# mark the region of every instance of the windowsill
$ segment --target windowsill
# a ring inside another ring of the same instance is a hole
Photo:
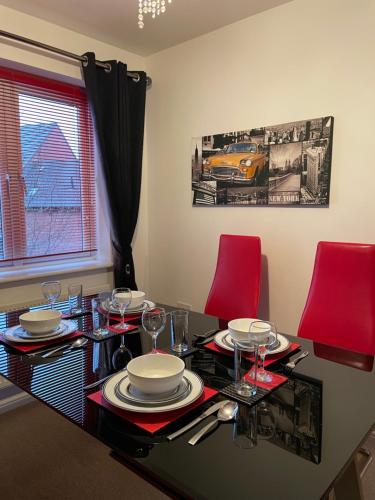
[[[2,270],[0,267],[0,284],[11,282],[20,281],[31,280],[35,278],[48,277],[57,275],[77,273],[82,272],[99,269],[110,269],[113,265],[109,260],[89,259],[85,259],[83,260],[79,260],[49,265],[43,264],[39,265],[16,267],[10,269]]]

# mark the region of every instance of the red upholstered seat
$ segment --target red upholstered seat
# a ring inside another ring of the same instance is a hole
[[[308,297],[298,330],[298,336],[314,340],[316,342],[370,355],[375,355],[375,245],[367,244],[324,242],[319,242],[317,250],[312,280]]]
[[[215,275],[207,301],[204,313],[228,320],[243,317],[257,317],[260,293],[261,267],[261,242],[259,237],[250,236],[229,235],[225,234],[220,237],[219,250]]]

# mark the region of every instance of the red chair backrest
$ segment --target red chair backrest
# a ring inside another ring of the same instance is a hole
[[[222,234],[220,240],[216,271],[206,304],[205,313],[227,320],[244,317],[257,318],[260,293],[261,267],[261,242],[259,237]]]
[[[308,297],[298,330],[298,336],[311,339],[317,342],[371,355],[375,354],[375,245],[367,244],[324,242],[319,242],[316,255],[314,269]]]

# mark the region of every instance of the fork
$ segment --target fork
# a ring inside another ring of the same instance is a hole
[[[309,355],[309,352],[308,351],[304,351],[292,361],[288,362],[284,367],[287,374],[290,374],[295,368],[297,364],[298,363],[304,358]]]

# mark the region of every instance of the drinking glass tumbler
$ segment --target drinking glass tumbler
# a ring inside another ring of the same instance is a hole
[[[82,312],[83,310],[82,303],[83,289],[82,284],[72,284],[68,286],[69,305],[71,314],[78,314]]]
[[[92,306],[92,318],[93,334],[99,337],[102,337],[109,334],[108,325],[108,320],[109,312],[106,306],[107,306],[106,301],[98,298],[93,298],[91,302]]]
[[[238,341],[233,338],[234,350],[234,361],[235,383],[235,390],[240,396],[249,397],[256,395],[257,391],[257,386],[250,380],[249,373],[250,366],[249,362],[246,358],[246,354],[252,355],[254,352],[254,346],[248,342]],[[258,357],[257,347],[255,350],[256,362]]]
[[[51,306],[51,309],[53,309],[53,306],[57,300],[60,296],[61,292],[61,283],[58,281],[46,281],[48,282],[43,282],[41,285],[43,295]]]
[[[172,350],[176,352],[181,353],[188,350],[188,344],[187,340],[188,330],[188,311],[184,310],[175,310],[170,313],[171,321],[171,346]]]

